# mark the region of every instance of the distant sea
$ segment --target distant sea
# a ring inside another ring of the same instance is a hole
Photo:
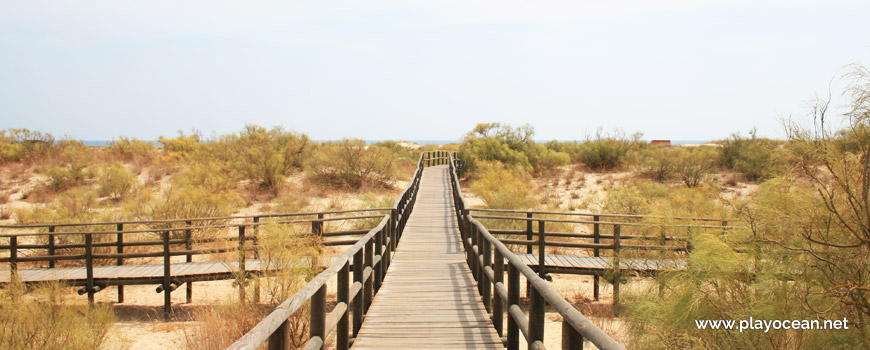
[[[424,145],[442,145],[463,142],[460,140],[402,140],[404,141]],[[100,147],[108,147],[112,141],[108,140],[87,140],[81,141],[85,146]],[[708,140],[671,140],[671,144],[676,145],[699,144],[703,144],[713,142]],[[371,144],[387,140],[365,140],[366,144]],[[161,142],[155,141],[147,141],[157,146],[162,146]],[[538,140],[537,143],[545,143],[550,140]],[[329,141],[331,140],[313,140],[316,142],[322,142]],[[649,139],[644,141],[650,141]]]

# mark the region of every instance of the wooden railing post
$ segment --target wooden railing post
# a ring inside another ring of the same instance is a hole
[[[164,319],[168,321],[170,319],[172,310],[171,309],[171,266],[170,243],[170,231],[163,231],[163,260],[164,268],[163,283],[164,303]]]
[[[481,249],[483,259],[483,268],[480,283],[483,287],[482,294],[482,300],[487,311],[492,311],[492,287],[494,282],[490,280],[485,270],[486,266],[491,268],[492,264],[492,258],[491,245],[489,241],[485,239],[481,240],[483,250]]]
[[[527,341],[529,350],[537,349],[534,344],[537,340],[543,342],[544,338],[545,314],[545,306],[546,308],[545,300],[538,290],[533,287],[530,292],[529,330],[529,332]]]
[[[319,337],[325,345],[326,341],[326,307],[327,285],[323,284],[311,298],[310,308],[310,338]],[[324,349],[323,345],[322,345],[316,349]]]
[[[10,268],[12,275],[11,277],[14,278],[18,273],[18,267],[17,263],[18,253],[18,247],[17,236],[14,235],[9,237],[10,241]]]
[[[290,331],[291,327],[289,319],[283,321],[279,327],[269,336],[268,341],[268,350],[286,350],[290,348]]]
[[[728,222],[727,220],[723,220],[721,223],[722,229],[723,229],[722,234],[723,235],[727,235],[728,231]]]
[[[493,306],[492,305],[493,315],[492,317],[494,326],[499,336],[503,336],[504,304],[502,297],[498,293],[494,293]],[[498,285],[503,284],[504,276],[504,258],[500,250],[496,249],[494,251],[494,259],[493,263],[494,271],[494,289],[498,291]]]
[[[185,250],[190,251],[192,250],[192,230],[191,228],[193,225],[192,221],[186,221],[185,224],[189,228],[185,230]],[[192,303],[192,281],[188,281],[186,284],[186,301],[188,304]],[[186,256],[186,262],[191,263],[193,254],[189,253]]]
[[[117,235],[116,242],[117,242],[116,251],[119,254],[123,254],[124,250],[124,245],[123,232],[124,224],[119,222],[116,226]],[[117,298],[119,304],[124,302],[124,285],[117,285]],[[124,260],[123,257],[117,257],[116,265],[120,266],[124,264]]]
[[[567,320],[563,319],[562,324],[562,350],[570,350],[583,349],[583,339],[582,335],[569,324]]]
[[[541,278],[545,278],[546,275],[545,266],[546,251],[545,244],[546,246],[545,237],[545,221],[541,220],[539,222],[538,246],[539,260],[539,265],[538,274]]]
[[[618,314],[619,302],[619,294],[621,275],[620,257],[621,235],[621,225],[616,224],[613,228],[614,243],[614,266],[613,289],[613,303],[612,303],[614,315]]]
[[[47,231],[51,234],[48,235],[48,255],[52,257],[55,255],[55,234],[52,233],[55,232],[55,226],[49,226]],[[49,268],[55,268],[56,264],[55,260],[51,259],[50,261],[49,259]]]
[[[353,337],[356,338],[362,325],[364,308],[363,296],[363,292],[361,289],[355,296],[353,302]],[[363,281],[364,261],[364,252],[361,250],[355,253],[353,257],[353,278],[354,284],[360,283],[361,288],[364,284]]]
[[[93,238],[91,233],[85,233],[84,236],[85,244],[86,266],[86,276],[87,280],[86,285],[89,303],[92,304],[94,303],[94,290],[93,261]]]
[[[312,221],[312,234],[318,238],[318,241],[322,240],[323,228],[323,221],[316,221]],[[317,216],[317,220],[321,220],[325,217],[323,213],[318,213]]]
[[[482,268],[479,257],[481,254],[481,244],[480,240],[481,236],[480,230],[478,227],[474,227],[473,234],[471,252],[473,264],[473,276],[478,283],[478,291],[482,296],[483,290],[482,283],[479,282],[482,280]]]
[[[348,306],[345,311],[341,316],[337,325],[336,332],[336,348],[339,350],[347,350],[349,347],[349,322],[350,302],[349,298],[350,278],[349,262],[346,261],[337,276],[337,303],[344,303]]]
[[[534,254],[534,249],[532,244],[530,243],[534,238],[533,221],[531,220],[534,216],[534,212],[530,211],[526,213],[526,218],[529,220],[526,220],[526,240],[530,242],[526,245],[526,253],[530,255]],[[526,297],[529,297],[529,291],[531,287],[530,281],[526,280]]]
[[[367,313],[373,298],[374,293],[373,288],[373,283],[374,275],[378,272],[374,271],[373,262],[373,243],[370,239],[365,245],[365,260],[363,268],[364,269],[367,267],[373,268],[372,269],[371,275],[365,279],[363,293],[363,300],[364,308],[363,312]]]
[[[383,231],[382,229],[375,234],[374,239],[374,256],[380,256],[380,260],[377,266],[373,266],[373,283],[374,293],[377,293],[381,286],[385,271],[384,267],[386,262],[383,252],[383,244],[384,240]]]
[[[600,243],[600,226],[598,222],[600,220],[600,216],[594,214],[593,219],[594,222],[593,227],[593,243],[598,244]],[[593,275],[593,296],[595,301],[598,301],[600,297],[600,275]],[[600,256],[600,248],[593,248],[593,256],[597,258]]]
[[[526,220],[526,240],[530,241],[534,240],[533,223],[532,219],[534,214],[533,212],[527,212],[526,217],[530,220]],[[527,254],[533,254],[533,248],[531,244],[530,244],[526,246]]]
[[[507,349],[510,350],[519,350],[519,328],[518,323],[510,313],[510,309],[514,306],[518,306],[520,301],[520,273],[518,268],[512,264],[508,264],[508,281],[507,285],[508,291],[508,310]]]
[[[391,247],[391,251],[395,251],[397,247],[398,241],[398,224],[397,220],[398,214],[396,208],[392,208],[390,212],[390,221],[391,243],[390,241]]]
[[[246,269],[245,262],[246,264],[246,248],[245,244],[246,232],[246,228],[244,224],[238,225],[238,255],[239,259],[238,263],[239,269],[239,275],[237,279],[239,287],[239,292],[240,302],[245,305],[246,302],[246,282],[247,278]]]

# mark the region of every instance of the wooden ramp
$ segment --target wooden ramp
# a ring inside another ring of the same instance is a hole
[[[491,322],[478,293],[476,285],[467,266],[453,207],[447,166],[435,166],[424,169],[417,201],[382,285],[375,297],[358,336],[354,342],[353,349],[504,349],[503,345]]]

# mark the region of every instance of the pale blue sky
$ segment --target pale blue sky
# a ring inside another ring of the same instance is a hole
[[[180,1],[0,1],[0,128],[25,127],[86,140],[103,140],[122,135],[148,139],[196,128],[205,134],[237,132],[244,124],[279,125],[309,134],[314,139],[357,137],[367,139],[458,139],[478,122],[533,123],[540,139],[581,139],[599,126],[644,132],[646,139],[702,140],[721,138],[757,126],[761,136],[783,137],[778,117],[802,117],[813,94],[826,95],[830,81],[847,63],[870,62],[870,3],[857,1],[481,1]],[[835,98],[842,81],[834,81]]]

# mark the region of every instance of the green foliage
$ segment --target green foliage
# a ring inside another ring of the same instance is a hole
[[[625,164],[629,152],[640,144],[640,140],[641,134],[635,134],[630,137],[625,136],[622,132],[616,131],[611,134],[604,134],[600,128],[594,138],[587,139],[586,141],[579,145],[578,155],[578,159],[591,169],[596,170],[608,170],[618,168]]]
[[[681,147],[675,155],[674,167],[677,177],[688,187],[696,187],[700,185],[716,167],[716,151],[708,147]]]
[[[225,171],[213,164],[197,164],[189,168],[184,169],[178,176],[173,177],[168,187],[165,191],[155,194],[150,191],[142,191],[131,197],[126,201],[125,210],[132,218],[139,220],[164,219],[195,218],[225,216],[231,213],[235,208],[243,203],[239,195],[231,190],[233,182],[231,177],[226,176]]]
[[[73,141],[66,141],[62,143],[61,160],[61,165],[49,167],[45,170],[45,174],[48,178],[48,185],[51,190],[58,193],[75,186],[82,184],[91,176],[86,167],[93,161],[93,155],[84,145],[79,142]]]
[[[166,153],[179,157],[184,158],[198,150],[201,145],[199,135],[195,134],[187,136],[181,131],[179,131],[179,136],[175,138],[167,138],[162,136],[158,139]]]
[[[484,162],[498,161],[510,168],[518,168],[525,172],[545,173],[554,170],[558,167],[569,163],[570,159],[567,154],[553,150],[544,145],[536,143],[534,139],[534,128],[528,124],[516,128],[498,123],[485,123],[476,125],[474,130],[465,135],[465,142],[459,147],[459,156],[466,164],[468,170],[472,172],[476,171],[479,163]]]
[[[504,209],[534,209],[537,204],[537,197],[529,175],[520,169],[511,169],[498,162],[482,162],[478,164],[479,169],[477,179],[472,183],[470,188],[473,193],[484,200],[489,208]]]
[[[108,306],[101,304],[91,306],[84,304],[75,304],[71,301],[67,292],[57,283],[40,285],[29,291],[21,282],[13,282],[0,290],[0,348],[13,350],[36,349],[62,350],[69,349],[96,349],[101,347],[106,340],[114,315]]]
[[[316,182],[330,187],[357,190],[364,187],[374,187],[389,188],[395,176],[394,157],[388,149],[383,147],[366,147],[364,141],[357,139],[345,139],[335,143],[324,143],[317,150],[309,163],[310,177]]]
[[[630,154],[630,162],[636,171],[644,177],[660,182],[664,182],[672,179],[675,173],[678,154],[680,152],[678,147],[670,147],[653,146],[649,147],[644,147]]]
[[[140,159],[149,159],[153,156],[154,150],[157,148],[150,142],[143,141],[135,138],[119,137],[119,139],[110,142],[109,149],[111,153],[120,159],[130,161]],[[172,141],[161,138],[163,140],[172,143]]]
[[[120,164],[116,164],[104,169],[103,169],[99,182],[100,187],[99,190],[101,196],[108,196],[114,199],[121,199],[130,193],[135,188],[137,181],[135,177],[131,174]]]
[[[51,134],[38,131],[32,131],[28,129],[22,129],[13,128],[0,131],[0,162],[9,161],[18,161],[46,156],[51,154],[57,151],[56,142],[55,138]]]
[[[760,181],[774,176],[780,173],[780,165],[775,152],[780,143],[770,139],[756,138],[754,130],[750,132],[751,138],[745,138],[735,133],[729,138],[721,142],[720,153],[720,163],[723,167],[737,171],[741,173],[750,181]]]
[[[233,156],[232,161],[248,178],[262,187],[275,193],[279,190],[286,176],[295,170],[301,169],[304,161],[309,152],[310,142],[307,135],[285,130],[279,126],[268,130],[260,126],[248,125],[237,135],[230,135],[223,138],[222,142],[228,144]]]

